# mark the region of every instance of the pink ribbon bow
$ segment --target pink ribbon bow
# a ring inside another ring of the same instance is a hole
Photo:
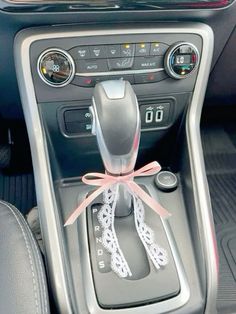
[[[99,186],[99,188],[89,195],[70,216],[67,220],[64,226],[72,225],[78,217],[87,206],[91,204],[94,199],[99,196],[102,192],[110,187],[116,183],[122,183],[127,185],[131,191],[132,191],[138,196],[150,207],[158,213],[162,218],[166,218],[170,216],[170,213],[165,209],[156,201],[140,187],[133,180],[134,177],[146,176],[150,176],[156,174],[161,170],[161,166],[155,161],[150,163],[136,171],[130,174],[121,176],[112,176],[107,174],[99,173],[91,173],[85,174],[82,178],[83,183],[94,186]]]

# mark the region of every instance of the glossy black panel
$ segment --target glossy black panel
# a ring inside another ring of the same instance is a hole
[[[133,10],[149,10],[153,11],[158,10],[168,10],[172,9],[176,10],[181,9],[207,9],[222,8],[227,6],[231,4],[233,0],[170,0],[163,1],[159,0],[95,0],[84,0],[68,1],[64,0],[60,1],[44,0],[3,0],[1,6],[3,10],[9,11],[28,12],[32,11],[39,12],[54,12],[52,11],[60,12],[69,11],[73,12],[78,11],[110,11]]]

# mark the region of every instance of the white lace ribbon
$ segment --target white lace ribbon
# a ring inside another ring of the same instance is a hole
[[[103,205],[98,213],[98,220],[101,225],[103,229],[102,238],[102,243],[104,247],[111,255],[111,267],[114,272],[121,278],[125,278],[132,275],[132,273],[127,262],[119,245],[114,226],[115,212],[118,197],[119,187],[119,183],[112,186],[108,189],[103,192]],[[168,259],[167,252],[157,244],[155,243],[154,234],[153,230],[145,223],[145,212],[142,200],[138,197],[131,191],[127,188],[127,192],[131,194],[133,199],[134,215],[136,229],[140,239],[141,240],[146,251],[156,269],[160,269],[160,267],[168,264]]]

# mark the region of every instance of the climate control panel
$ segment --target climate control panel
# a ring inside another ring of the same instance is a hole
[[[75,46],[67,50],[59,48],[53,48],[47,49],[40,54],[37,64],[39,77],[47,84],[52,87],[64,87],[69,84],[76,85],[82,87],[93,87],[97,83],[105,80],[120,79],[128,80],[132,84],[157,83],[167,78],[180,79],[184,79],[190,76],[198,67],[200,55],[196,46],[191,43],[185,42],[178,42],[171,45],[166,43],[157,41],[147,42],[132,42],[116,44],[81,45]]]

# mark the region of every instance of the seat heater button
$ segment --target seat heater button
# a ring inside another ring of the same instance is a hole
[[[109,59],[108,62],[109,70],[113,70],[128,69],[132,68],[133,64],[133,58],[117,58],[115,59]]]
[[[162,171],[158,173],[155,178],[155,183],[158,188],[163,191],[169,192],[174,190],[177,188],[178,184],[178,180],[175,174],[169,171]]]
[[[134,63],[134,69],[137,70],[152,69],[156,69],[163,68],[163,57],[136,57]]]
[[[95,78],[96,77],[78,76],[76,75],[72,82],[73,85],[84,87],[94,87],[96,83]]]
[[[155,83],[163,80],[167,78],[168,76],[164,71],[160,71],[158,72],[147,73],[141,74],[135,74],[134,76],[134,80],[136,84],[149,83]]]

